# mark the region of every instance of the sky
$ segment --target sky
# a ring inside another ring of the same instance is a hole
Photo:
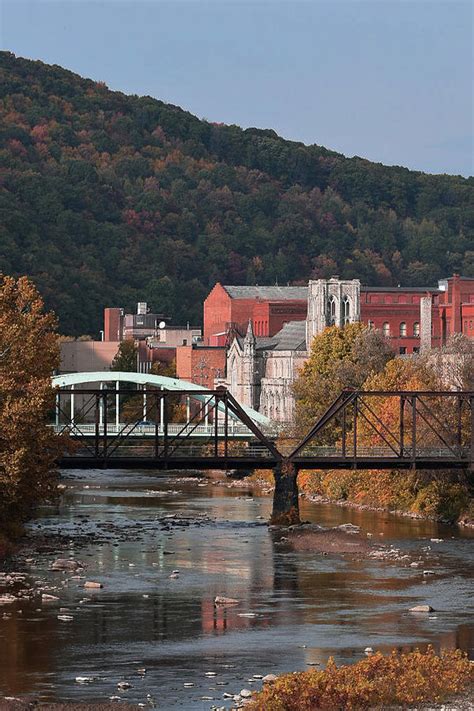
[[[0,0],[0,39],[2,48],[24,57],[57,64],[123,92],[155,97],[180,106],[209,121],[274,129],[285,138],[321,145],[349,156],[357,155],[390,165],[400,165],[431,173],[474,174],[473,115],[474,1],[468,0],[164,0]]]

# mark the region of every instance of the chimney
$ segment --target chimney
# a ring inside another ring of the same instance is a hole
[[[423,353],[431,350],[432,344],[432,296],[428,294],[420,298],[420,351]]]
[[[451,319],[451,334],[462,332],[461,303],[461,282],[459,274],[454,274],[452,280],[452,302],[451,306],[452,310]]]

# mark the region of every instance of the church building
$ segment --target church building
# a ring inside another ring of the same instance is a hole
[[[295,406],[292,385],[308,355],[312,339],[330,325],[344,326],[349,323],[361,321],[382,331],[398,355],[413,354],[443,345],[453,333],[463,333],[474,339],[474,279],[456,276],[442,281],[436,288],[418,287],[362,287],[358,279],[342,280],[337,277],[310,281],[308,287],[240,287],[216,285],[204,303],[204,341],[208,346],[225,346],[225,367],[222,374],[215,379],[215,386],[225,385],[240,402],[262,412],[276,422],[291,422]]]

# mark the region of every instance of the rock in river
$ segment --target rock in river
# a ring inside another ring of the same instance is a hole
[[[82,563],[78,561],[71,559],[66,559],[58,558],[53,562],[51,566],[51,570],[61,571],[62,570],[71,571],[75,571],[80,568],[84,567]]]
[[[273,674],[267,674],[269,675],[265,675],[262,680],[264,684],[268,683],[272,683],[277,680],[277,676]]]
[[[16,601],[16,597],[13,595],[6,593],[2,595],[0,595],[0,605],[3,605],[12,603]]]
[[[241,602],[237,599],[223,596],[216,596],[214,600],[214,604],[217,605],[231,605],[238,604]]]
[[[429,605],[418,605],[409,609],[410,612],[417,613],[427,613],[432,612],[435,610]]]

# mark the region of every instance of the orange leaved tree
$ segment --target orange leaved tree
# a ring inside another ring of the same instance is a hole
[[[17,524],[29,516],[37,504],[52,496],[56,490],[55,461],[62,443],[47,425],[48,413],[54,405],[54,396],[51,385],[51,376],[59,364],[59,343],[55,330],[56,322],[53,313],[45,313],[43,302],[33,283],[25,277],[16,278],[0,275],[0,525],[4,531],[13,530]]]

